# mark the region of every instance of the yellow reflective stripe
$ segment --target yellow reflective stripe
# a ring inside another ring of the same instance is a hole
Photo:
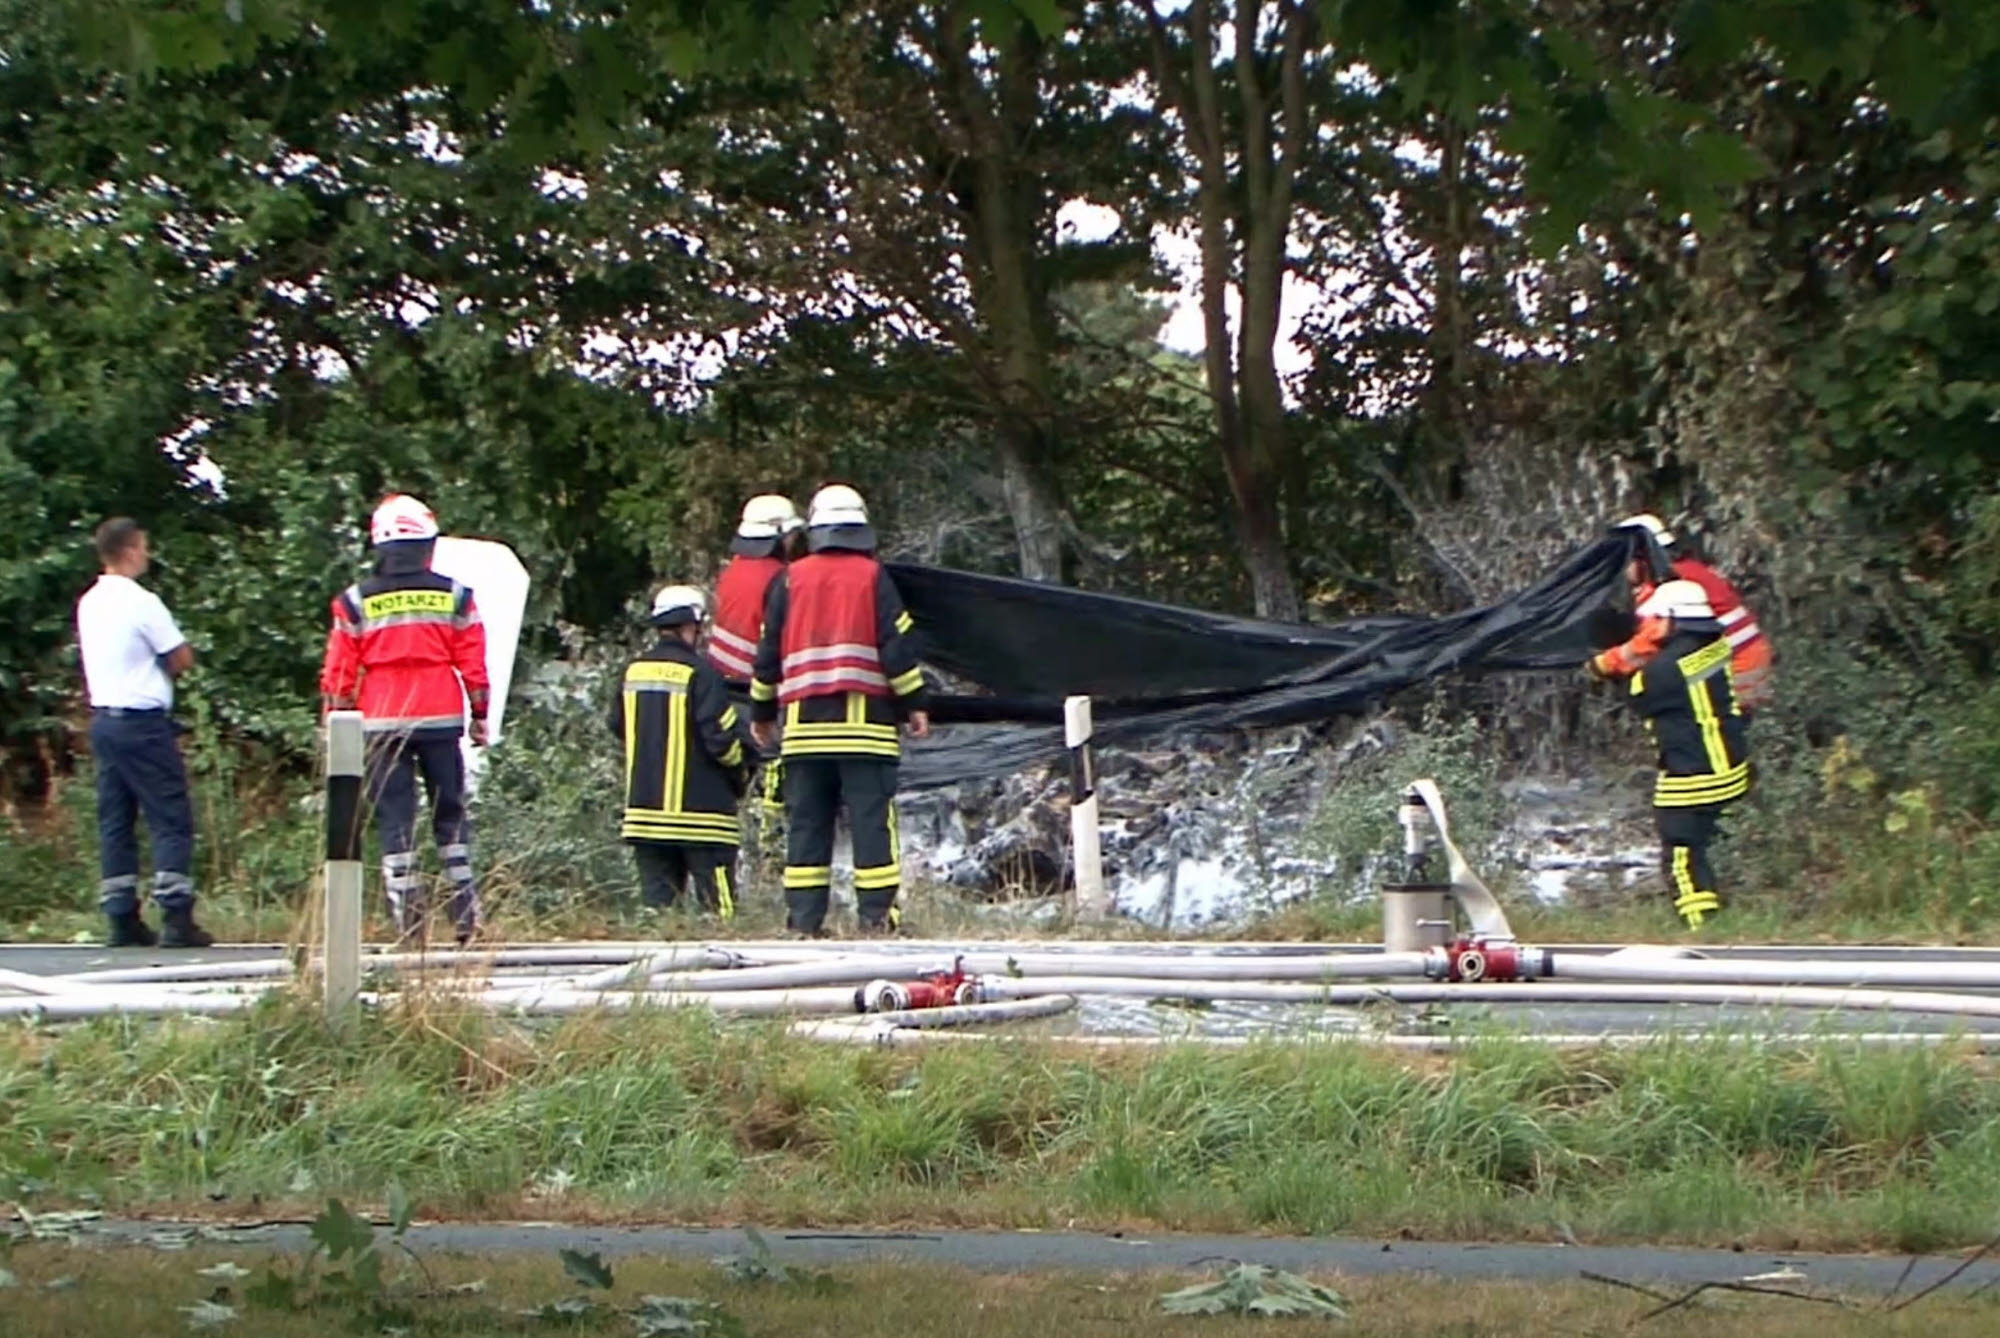
[[[685,826],[669,821],[641,821],[628,819],[621,828],[622,839],[671,843],[735,847],[740,844],[740,834],[734,831],[718,831]]]
[[[626,794],[630,794],[636,759],[636,748],[638,732],[636,714],[638,706],[637,694],[629,689],[623,692]]]
[[[788,739],[795,736],[804,738],[840,736],[849,737],[894,739],[897,735],[896,726],[890,723],[843,721],[808,722],[793,720],[787,722],[784,737]]]
[[[921,668],[915,668],[890,680],[892,689],[898,696],[910,696],[925,687]]]
[[[764,702],[777,700],[777,687],[754,678],[750,686],[750,699],[755,702]]]
[[[720,760],[723,766],[733,768],[740,766],[743,760],[743,752],[740,740],[732,739]]]
[[[736,707],[732,704],[726,708],[719,718],[719,726],[726,730],[734,729],[738,723],[739,717]]]
[[[1680,659],[1678,666],[1684,678],[1692,680],[1709,673],[1729,661],[1731,649],[1726,639],[1719,638],[1714,641]]]
[[[1690,775],[1661,774],[1656,777],[1656,789],[1666,791],[1687,791],[1722,787],[1747,778],[1749,770],[1748,762],[1713,773]]]
[[[1701,729],[1705,749],[1711,768],[1718,774],[1730,771],[1730,762],[1720,722],[1706,680],[1688,683],[1688,690],[1696,719]]]
[[[687,746],[689,727],[689,698],[684,694],[677,694],[669,704],[667,733],[665,802],[663,807],[672,812],[678,813],[686,807]]]
[[[690,682],[694,671],[688,666],[668,661],[636,661],[627,668],[624,681],[628,686],[639,684],[663,684],[682,685]]]
[[[1682,901],[1696,894],[1698,890],[1694,882],[1691,871],[1691,852],[1687,847],[1678,846],[1673,849],[1672,868],[1672,875]]]
[[[786,866],[783,873],[783,886],[789,890],[814,890],[829,887],[832,877],[832,866]]]
[[[900,866],[894,864],[863,869],[857,868],[854,875],[854,885],[857,891],[879,890],[897,887],[901,882]]]
[[[1749,791],[1749,779],[1744,777],[1722,788],[1710,791],[1664,791],[1656,790],[1653,799],[1653,806],[1658,808],[1693,807],[1724,803],[1740,797]]]
[[[889,760],[900,760],[900,749],[898,743],[867,740],[824,740],[806,741],[787,738],[782,746],[782,755],[788,758],[828,756],[862,756],[879,757]]]
[[[624,812],[624,821],[629,824],[654,825],[671,824],[694,830],[725,833],[738,830],[738,817],[734,813],[680,812],[658,809],[628,807]]]
[[[846,723],[851,726],[867,724],[867,698],[861,694],[850,692],[846,696],[844,706]]]
[[[906,634],[913,630],[914,624],[913,616],[905,610],[898,613],[894,621],[895,630],[899,633]]]
[[[714,873],[718,897],[718,911],[722,918],[733,919],[735,914],[735,905],[727,868],[718,866]]]

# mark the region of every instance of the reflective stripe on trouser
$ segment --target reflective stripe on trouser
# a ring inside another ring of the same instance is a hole
[[[127,914],[137,910],[139,860],[137,824],[142,815],[150,838],[155,874],[152,894],[163,910],[191,906],[195,894],[191,877],[194,831],[194,818],[185,769],[171,721],[163,715],[135,717],[94,716],[89,735],[96,768],[97,812],[100,852],[100,906],[109,915]]]
[[[844,806],[850,819],[858,916],[864,928],[894,925],[900,917],[895,904],[900,886],[899,840],[894,804],[897,764],[873,757],[793,757],[786,762],[787,861],[784,876],[790,930],[814,934],[823,926],[829,903],[836,815]]]
[[[1661,842],[1662,869],[1677,913],[1691,927],[1698,927],[1721,908],[1717,879],[1708,852],[1715,837],[1721,806],[1697,807],[1655,807],[1655,819]]]
[[[719,844],[631,842],[645,904],[670,909],[691,881],[697,908],[730,919],[736,914],[734,867],[738,848]]]
[[[417,781],[420,772],[432,808],[432,835],[441,855],[450,891],[450,912],[458,933],[471,933],[478,927],[479,911],[476,884],[470,862],[471,824],[466,809],[463,760],[457,735],[423,734],[412,736],[381,736],[368,738],[366,793],[375,810],[382,845],[385,889],[401,930],[409,931],[429,913],[416,867],[415,844]]]

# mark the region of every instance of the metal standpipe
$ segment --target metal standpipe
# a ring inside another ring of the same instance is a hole
[[[1515,937],[1499,903],[1452,842],[1443,798],[1434,780],[1425,777],[1410,784],[1402,794],[1396,817],[1403,833],[1403,881],[1384,884],[1380,889],[1383,917],[1383,947],[1388,953],[1444,951],[1458,941],[1461,920],[1469,923],[1472,936],[1481,943],[1512,943]],[[1437,869],[1435,861],[1442,854],[1444,869]]]

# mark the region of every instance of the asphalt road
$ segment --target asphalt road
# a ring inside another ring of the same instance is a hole
[[[1804,1277],[1773,1285],[1826,1288],[1851,1293],[1910,1293],[1928,1287],[1959,1267],[1965,1256],[1898,1257],[1629,1247],[1446,1243],[1137,1233],[1119,1236],[1047,1232],[881,1232],[771,1229],[762,1233],[779,1261],[819,1266],[898,1262],[949,1266],[994,1273],[1057,1272],[1107,1273],[1202,1269],[1219,1261],[1242,1261],[1313,1274],[1427,1275],[1445,1278],[1556,1282],[1576,1280],[1586,1272],[1637,1282],[1688,1285],[1790,1271]],[[418,1251],[470,1255],[549,1253],[565,1248],[611,1256],[655,1255],[709,1259],[751,1250],[741,1230],[488,1223],[415,1225],[404,1239]],[[191,1243],[195,1225],[150,1221],[92,1223],[78,1236],[80,1241],[130,1245]],[[297,1250],[307,1242],[304,1223],[246,1229],[203,1228],[193,1239],[230,1248]],[[1973,1261],[1948,1286],[1960,1291],[2000,1286],[2000,1258]]]

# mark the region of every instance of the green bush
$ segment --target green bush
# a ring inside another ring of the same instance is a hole
[[[1485,865],[1504,824],[1507,809],[1501,789],[1502,758],[1487,743],[1487,729],[1475,713],[1452,710],[1443,689],[1431,694],[1407,729],[1379,732],[1390,740],[1387,747],[1362,751],[1337,768],[1308,828],[1308,843],[1335,871],[1323,895],[1341,904],[1373,896],[1380,882],[1401,876],[1401,830],[1394,817],[1402,794],[1411,782],[1427,777],[1436,780],[1447,801],[1453,840],[1476,869]]]

